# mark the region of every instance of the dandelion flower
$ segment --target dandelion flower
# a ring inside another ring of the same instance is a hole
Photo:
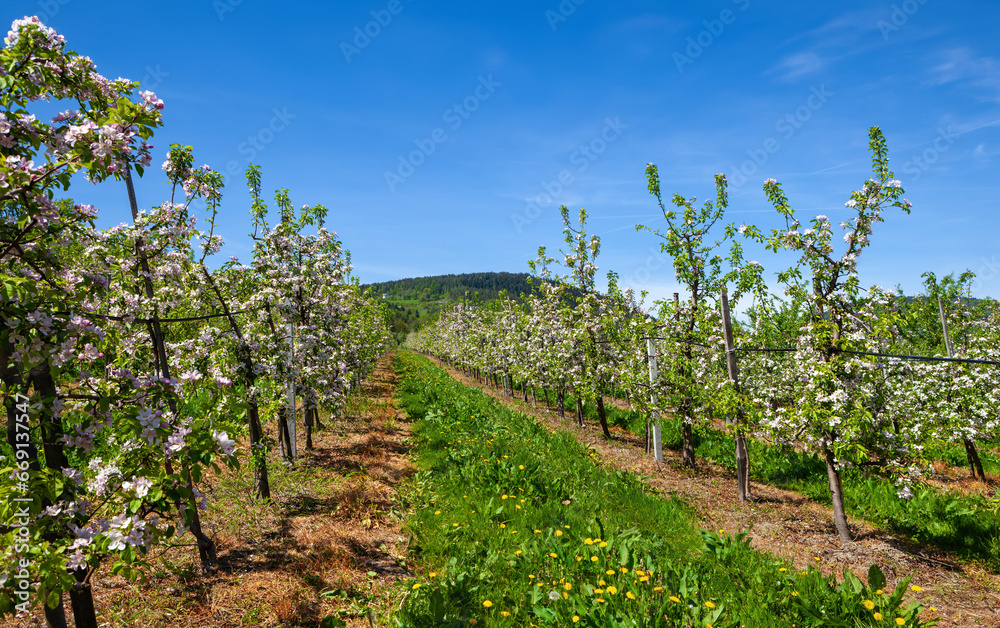
[[[549,556],[553,558],[557,558],[558,557],[556,553],[550,553]]]
[[[412,588],[414,589],[418,589],[421,585],[420,583],[415,583]]]
[[[706,607],[710,609],[713,609],[717,606],[712,602],[710,601],[706,601],[705,604]]]
[[[670,595],[669,600],[673,602],[678,603],[680,602],[680,599],[676,596],[671,596]]]
[[[923,588],[917,585],[914,585],[910,587],[912,591],[917,592],[921,592]]]
[[[633,600],[636,599],[636,596],[630,591],[626,593],[626,597],[629,599]]]
[[[598,561],[598,557],[596,556],[591,556],[591,561],[594,562]]]
[[[895,621],[896,624],[900,626],[904,625],[906,623],[904,619],[900,617],[897,617]]]
[[[579,622],[580,619],[579,616],[575,615],[572,618],[573,623],[575,623]]]
[[[483,602],[483,606],[487,608],[489,608],[493,606],[493,604],[490,600],[486,600]]]
[[[608,586],[606,590],[609,595],[613,595],[617,594],[618,590],[616,587],[612,586]]]
[[[863,604],[864,604],[865,608],[869,610],[873,610],[875,605],[871,600],[865,600]]]
[[[881,613],[877,612],[875,614],[874,612],[873,618],[876,620],[881,620],[883,619],[883,615]]]
[[[554,535],[558,537],[563,535],[563,532],[560,530],[556,530]]]

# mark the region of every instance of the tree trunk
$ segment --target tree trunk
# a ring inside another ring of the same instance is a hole
[[[970,439],[966,438],[964,442],[971,474],[971,476],[975,479],[977,475],[982,482],[986,481],[985,475],[979,455],[975,443]]]
[[[583,410],[583,405],[580,396],[576,393],[576,412],[579,426],[582,427],[584,426]]]
[[[603,398],[601,395],[597,395],[595,400],[598,417],[605,436],[610,439],[611,435],[609,429]]]
[[[58,604],[54,609],[49,607],[42,601],[44,615],[46,628],[67,628],[67,624],[62,596]]]
[[[305,409],[304,416],[304,422],[306,434],[306,442],[305,446],[307,450],[313,450],[313,444],[312,439],[314,408],[309,407]]]
[[[76,628],[99,628],[92,593],[91,584],[87,580],[88,570],[77,570],[74,574],[77,580],[70,590],[69,594],[75,621]]]
[[[645,452],[647,455],[650,453],[651,433],[651,423],[648,416],[645,421],[645,435],[644,444]]]
[[[559,417],[565,419],[565,409],[564,405],[565,395],[565,390],[559,390],[557,398],[557,409]]]
[[[522,386],[523,400],[524,402],[528,402],[528,387],[527,382],[522,382]]]
[[[735,447],[737,471],[738,495],[739,502],[745,502],[750,499],[749,490],[749,463],[744,432],[738,427],[736,431],[735,440]]]
[[[852,540],[846,517],[843,498],[843,490],[840,471],[836,466],[833,452],[827,445],[825,448],[825,459],[828,475],[829,485],[834,514],[834,524],[841,542],[846,543],[851,542]]]
[[[683,448],[682,462],[684,466],[691,468],[696,468],[696,463],[693,430],[690,417],[685,416],[682,422]]]

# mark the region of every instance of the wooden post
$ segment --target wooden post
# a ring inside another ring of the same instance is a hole
[[[296,402],[296,391],[295,380],[297,377],[297,371],[294,366],[294,324],[290,322],[286,324],[286,331],[290,361],[290,376],[291,378],[286,387],[286,424],[288,432],[289,448],[288,454],[289,460],[294,461],[297,456],[297,446],[296,423],[297,419]],[[287,306],[291,307],[290,302]]]
[[[735,409],[735,448],[737,468],[738,500],[743,503],[749,499],[749,487],[748,474],[749,464],[745,438],[743,430],[744,418],[741,407]],[[721,294],[721,306],[725,348],[729,378],[736,393],[740,393],[738,365],[736,357],[728,300],[727,290],[723,288]]]
[[[985,475],[975,442],[971,438],[965,437],[964,442],[971,475],[975,479],[978,473],[979,479],[985,483]],[[954,352],[940,295],[938,295],[939,314],[942,326],[948,358],[954,357]]]
[[[658,402],[658,397],[655,386],[659,376],[657,364],[657,357],[655,345],[652,338],[647,338],[647,352],[649,357],[648,364],[651,389],[651,409],[652,437],[654,458],[658,462],[663,462],[661,435],[661,423],[659,415],[655,408]]]

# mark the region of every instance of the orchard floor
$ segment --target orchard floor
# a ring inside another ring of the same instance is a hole
[[[434,359],[436,364],[467,386],[480,388],[508,407],[537,417],[551,428],[573,433],[581,443],[595,450],[604,464],[641,475],[651,487],[665,495],[676,495],[684,500],[697,515],[705,528],[733,533],[750,528],[749,538],[757,549],[783,557],[800,570],[812,564],[825,573],[841,574],[845,568],[866,580],[869,565],[876,562],[882,568],[891,586],[908,575],[914,576],[911,584],[921,587],[922,591],[909,593],[906,599],[914,599],[935,610],[925,610],[923,618],[939,618],[938,626],[951,626],[1000,628],[1000,576],[988,573],[977,565],[958,562],[946,552],[919,546],[857,519],[850,520],[855,541],[845,546],[840,543],[833,528],[831,507],[811,501],[801,495],[751,481],[752,502],[740,505],[735,496],[735,476],[732,472],[701,460],[696,471],[682,467],[679,454],[664,450],[664,462],[658,463],[645,453],[643,441],[620,428],[612,427],[612,440],[605,439],[598,425],[577,426],[575,412],[567,412],[564,420],[540,401],[536,409],[531,403],[512,398]]]
[[[143,583],[133,583],[109,574],[105,566],[94,577],[94,593],[100,627],[201,627],[318,626],[323,616],[339,615],[349,627],[369,627],[369,610],[376,625],[384,623],[397,579],[410,575],[406,561],[406,539],[400,532],[406,514],[398,511],[396,485],[415,471],[408,456],[409,421],[396,405],[392,355],[385,356],[348,408],[347,416],[314,435],[314,451],[299,450],[300,458],[293,469],[286,469],[275,451],[270,458],[272,503],[264,505],[251,498],[251,474],[245,465],[236,476],[225,473],[204,483],[213,505],[203,516],[203,528],[216,540],[220,568],[212,575],[199,575],[197,550],[189,546],[173,548],[153,558],[150,577]],[[34,618],[0,621],[0,626],[44,626],[39,613]],[[74,623],[67,598],[66,610],[69,627]]]

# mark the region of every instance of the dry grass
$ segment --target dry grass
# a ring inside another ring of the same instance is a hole
[[[347,416],[314,435],[314,451],[302,451],[295,467],[287,470],[276,455],[270,459],[272,502],[264,505],[253,499],[249,464],[236,474],[207,477],[204,488],[214,503],[203,519],[203,527],[215,540],[219,554],[218,572],[201,576],[196,549],[189,545],[162,551],[154,559],[145,583],[132,583],[101,570],[94,576],[94,590],[99,622],[107,628],[168,626],[172,628],[275,626],[317,626],[326,615],[339,615],[352,627],[370,627],[368,610],[384,621],[395,581],[408,573],[405,566],[406,540],[400,533],[403,517],[398,511],[395,486],[414,471],[407,456],[408,424],[394,400],[396,379],[390,356],[385,357],[363,388],[361,396],[353,400]],[[39,615],[25,623],[9,621],[0,626],[44,626]]]

